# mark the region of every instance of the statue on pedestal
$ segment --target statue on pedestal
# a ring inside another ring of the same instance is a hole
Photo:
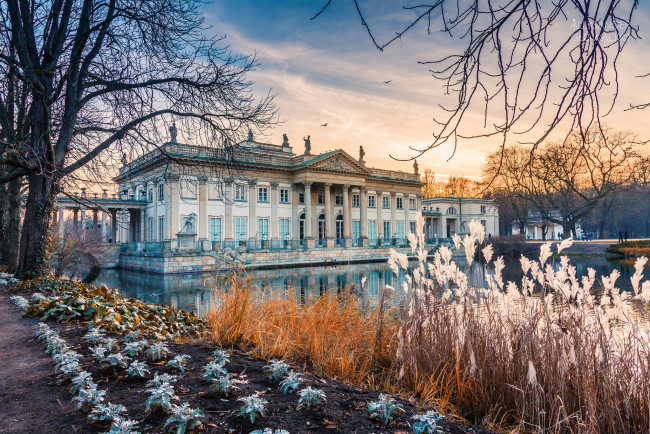
[[[283,134],[283,139],[282,146],[285,147],[290,147],[289,142],[286,134]]]
[[[194,233],[194,226],[195,214],[191,213],[187,218],[181,231],[181,233]]]
[[[359,152],[359,163],[364,164],[365,164],[364,158],[365,154],[365,152],[362,145],[361,147],[360,145]]]
[[[254,138],[253,133],[251,129],[249,129],[248,132],[248,136],[247,141],[250,142],[254,142]]]
[[[172,143],[176,143],[177,141],[177,129],[174,121],[172,125],[172,126],[169,127],[170,137],[170,142]]]
[[[308,135],[306,139],[304,137],[303,139],[305,143],[305,155],[311,155],[311,147],[310,136]]]
[[[415,175],[419,175],[419,166],[417,162],[417,158],[416,160],[415,158],[413,166]]]

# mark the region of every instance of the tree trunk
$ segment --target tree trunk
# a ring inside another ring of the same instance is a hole
[[[25,209],[25,215],[20,245],[20,252],[18,274],[21,278],[35,278],[48,274],[49,232],[52,220],[52,214],[54,209],[55,195],[54,181],[51,175],[44,173],[39,174],[33,173],[28,176],[29,184],[29,192]]]
[[[7,262],[8,271],[14,273],[18,268],[18,264],[20,241],[20,236],[21,230],[20,225],[21,199],[20,192],[22,179],[17,179],[10,182],[8,188],[8,202],[9,206],[6,238],[2,247],[5,251]]]

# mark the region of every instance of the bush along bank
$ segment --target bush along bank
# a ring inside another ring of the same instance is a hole
[[[643,256],[650,257],[650,240],[641,240],[637,241],[632,241],[621,243],[611,245],[607,247],[606,252],[607,257],[613,259],[638,258]]]

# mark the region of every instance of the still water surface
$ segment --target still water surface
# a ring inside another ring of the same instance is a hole
[[[326,292],[337,292],[352,284],[359,286],[363,277],[367,278],[364,288],[359,295],[365,303],[372,304],[380,289],[387,284],[399,289],[404,276],[395,277],[385,262],[378,263],[277,269],[271,270],[252,270],[248,274],[260,291],[269,291],[287,289],[295,292],[296,297],[303,299],[320,295]],[[214,302],[214,290],[217,280],[224,281],[228,276],[213,274],[160,275],[126,270],[103,270],[94,284],[105,284],[111,288],[118,288],[123,295],[137,298],[144,301],[165,304],[189,310],[193,310],[199,314],[205,313]],[[634,272],[633,262],[609,261],[603,257],[571,258],[571,264],[576,266],[578,278],[587,273],[587,267],[595,268],[598,280],[603,275],[609,275],[614,268],[620,270],[621,276],[617,281],[617,287],[631,290],[630,277]],[[510,280],[519,283],[522,275],[518,260],[510,258],[503,273],[505,282]],[[650,268],[645,268],[645,279],[650,278]],[[481,273],[474,271],[473,276]],[[596,287],[601,283],[597,282]]]

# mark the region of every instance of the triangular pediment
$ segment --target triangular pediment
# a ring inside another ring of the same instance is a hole
[[[326,170],[341,172],[364,174],[370,173],[368,169],[345,152],[341,150],[337,150],[325,155],[317,157],[305,164],[303,168]]]

